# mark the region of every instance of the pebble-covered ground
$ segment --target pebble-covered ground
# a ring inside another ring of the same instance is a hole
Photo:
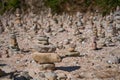
[[[117,11],[112,14],[108,15],[104,17],[97,13],[93,15],[83,14],[78,12],[77,14],[71,16],[67,14],[57,15],[52,16],[50,13],[46,14],[36,15],[32,13],[27,14],[23,16],[23,14],[16,13],[16,15],[11,14],[10,16],[4,16],[1,18],[0,29],[0,80],[120,80],[120,26],[120,16],[116,14],[120,14],[118,9]],[[47,68],[46,70],[42,70],[40,66],[46,66]],[[41,59],[32,56],[34,55],[38,54]],[[62,60],[58,60],[58,58],[54,58],[58,55],[61,59]],[[45,56],[43,55],[51,55],[49,56]],[[40,56],[44,56],[44,58],[42,57]],[[37,52],[36,54],[34,53]]]

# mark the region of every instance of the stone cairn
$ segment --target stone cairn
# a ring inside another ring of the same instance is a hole
[[[17,36],[19,35],[15,27],[16,25],[16,20],[15,23],[10,23],[12,24],[8,27],[9,29],[9,45],[10,51],[13,51],[11,53],[20,51],[20,49],[18,43]],[[20,15],[17,10],[16,17],[21,17],[20,16]],[[18,19],[16,19],[17,21],[18,23]],[[20,19],[21,18],[19,18],[19,19]]]
[[[21,15],[20,10],[21,9],[17,8],[16,11],[15,17],[16,15],[15,23],[17,26],[21,26],[21,17],[20,13]]]
[[[68,48],[66,54],[65,52],[65,56],[72,57],[79,56],[81,54],[79,52],[75,50],[76,46],[75,44],[71,43]]]
[[[17,38],[16,39],[16,34],[15,33],[11,33],[10,36],[10,49],[13,51],[19,51],[20,49],[18,45]]]
[[[93,50],[97,50],[97,44],[96,40],[97,36],[97,29],[95,24],[93,22],[92,25],[93,26],[92,29],[93,32],[91,44],[93,44],[91,46]]]
[[[120,34],[120,7],[117,7],[116,11],[114,15],[115,26],[116,28],[116,32],[115,32],[118,37]]]
[[[61,57],[57,54],[55,53],[56,49],[56,47],[49,43],[49,38],[47,36],[43,35],[39,36],[37,36],[37,42],[36,40],[34,41],[38,43],[37,44],[35,47],[35,51],[37,51],[32,54],[32,57],[39,65],[40,63],[39,68],[41,70],[54,70],[55,68],[55,64],[53,63],[58,62],[62,61],[61,60]]]

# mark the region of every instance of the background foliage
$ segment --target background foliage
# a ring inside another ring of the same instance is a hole
[[[20,3],[20,1],[18,0],[0,0],[0,13],[3,14],[4,12],[14,10],[18,7],[19,7]]]
[[[68,1],[69,0],[46,0],[45,3],[45,5],[51,8],[52,10],[52,12],[61,12],[62,10],[61,4],[62,6],[62,4]]]
[[[94,12],[95,10],[99,10],[101,13],[106,14],[113,10],[118,6],[120,6],[120,0],[42,0],[45,2],[45,6],[49,7],[51,8],[53,13],[54,13],[58,12],[56,13],[65,12],[63,11],[68,12],[80,11],[83,12],[92,11]],[[20,3],[23,3],[24,0],[0,0],[0,13],[8,12],[12,10],[13,11],[18,7],[22,7],[19,5],[24,5]],[[25,3],[26,5],[28,4],[26,3]],[[27,0],[26,2],[28,2]],[[30,4],[29,6],[31,6]],[[23,6],[22,8],[24,8]]]

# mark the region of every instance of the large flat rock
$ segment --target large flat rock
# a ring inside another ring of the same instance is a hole
[[[60,62],[61,60],[60,56],[58,54],[54,53],[44,53],[34,52],[32,55],[32,57],[37,63],[42,64],[47,64],[51,63]]]

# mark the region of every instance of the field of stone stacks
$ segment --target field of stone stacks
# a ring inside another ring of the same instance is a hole
[[[78,12],[77,13],[73,15],[69,15],[64,13],[61,15],[56,15],[58,14],[53,15],[48,11],[47,13],[42,11],[40,15],[33,14],[32,12],[31,12],[27,14],[20,14],[18,9],[16,12],[16,14],[4,15],[0,18],[0,80],[120,80],[120,9],[117,9],[117,10],[109,15],[105,16],[104,17],[97,12],[93,14],[93,13],[89,14],[85,14]]]

